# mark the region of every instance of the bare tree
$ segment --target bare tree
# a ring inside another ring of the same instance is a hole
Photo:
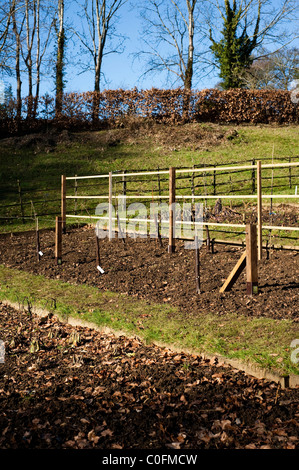
[[[238,87],[243,85],[239,78],[245,70],[250,68],[254,57],[261,48],[269,47],[273,50],[278,50],[290,44],[296,36],[296,15],[298,11],[296,0],[282,0],[274,4],[271,0],[210,0],[209,18],[207,20],[210,30],[211,49],[213,53],[215,67],[219,68],[224,88]]]
[[[64,17],[64,0],[58,0],[58,10],[57,8],[58,16],[58,28],[56,25],[57,41],[56,69],[56,81],[55,104],[55,114],[57,118],[62,112],[62,99],[64,88],[64,70],[65,48],[65,42]]]
[[[102,72],[102,67],[103,57],[108,54],[115,53],[119,53],[123,50],[122,45],[123,39],[113,47],[107,48],[106,44],[108,39],[117,38],[116,27],[117,14],[122,6],[128,1],[126,0],[84,0],[84,4],[82,5],[83,15],[81,15],[82,25],[82,31],[74,30],[74,34],[79,37],[82,47],[82,52],[87,54],[88,57],[92,59],[94,75],[94,95],[93,116],[95,121],[98,116],[98,94],[100,90],[100,84]],[[83,60],[82,65],[83,71],[90,70],[90,65]]]
[[[145,58],[146,65],[144,75],[161,72],[167,72],[167,82],[171,76],[175,78],[174,83],[179,82],[187,90],[191,89],[194,76],[194,67],[198,62],[203,51],[198,51],[202,41],[200,34],[202,31],[202,25],[199,18],[200,13],[199,4],[201,3],[196,0],[148,0],[142,5],[141,16],[143,20],[144,28],[142,36],[143,49],[135,55],[140,59]]]
[[[40,91],[41,71],[42,62],[50,42],[52,29],[54,24],[54,17],[50,15],[49,21],[45,22],[46,18],[50,12],[47,4],[43,10],[44,14],[41,19],[41,14],[42,10],[40,0],[36,0],[37,5],[36,10],[36,53],[35,57],[36,79],[36,83],[34,101],[33,113],[33,117],[35,118],[37,110],[39,95]],[[41,22],[46,27],[42,28]],[[44,44],[41,47],[41,41]]]
[[[23,20],[19,22],[17,16],[17,0],[12,0],[11,5],[12,25],[15,38],[15,71],[17,84],[16,95],[17,93],[16,114],[17,120],[21,120],[22,105],[21,86],[22,88],[21,73],[20,63],[21,51],[21,36],[23,28]]]
[[[267,89],[283,89],[288,90],[293,80],[297,78],[299,70],[299,49],[294,47],[292,48],[285,48],[271,54],[269,51],[264,50],[260,53],[264,56],[259,59],[254,59],[252,66],[243,73],[240,77],[246,88],[254,89],[258,89],[262,88]]]
[[[10,74],[12,70],[9,64],[9,60],[11,56],[10,52],[13,45],[12,37],[10,33],[11,28],[12,24],[13,11],[15,7],[15,1],[13,2],[10,1],[9,3],[4,5],[5,6],[0,5],[0,71],[5,72]]]

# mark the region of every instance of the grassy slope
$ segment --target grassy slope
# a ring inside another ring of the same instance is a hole
[[[18,203],[17,180],[20,180],[24,194],[25,208],[27,217],[31,214],[30,201],[34,198],[41,199],[45,198],[45,190],[57,187],[57,191],[49,191],[45,199],[60,198],[59,190],[61,173],[70,176],[79,175],[106,174],[110,171],[164,168],[171,166],[180,167],[190,167],[204,164],[209,165],[232,162],[241,162],[253,159],[271,158],[274,149],[274,157],[294,157],[299,154],[298,126],[223,126],[211,124],[188,124],[184,126],[172,127],[157,125],[134,126],[132,122],[128,128],[107,130],[98,132],[77,134],[73,139],[60,140],[55,147],[45,148],[15,144],[14,140],[0,146],[0,186],[7,187],[13,191],[0,191],[0,203],[4,205]],[[0,226],[0,231],[23,230],[24,226],[17,220],[9,224],[3,222]],[[44,213],[59,212],[59,202],[46,202]],[[53,226],[54,216],[48,220],[40,218],[40,226]],[[9,208],[9,215],[20,216],[20,207]],[[44,192],[25,193],[33,187],[40,188]],[[73,194],[73,182],[68,182],[69,191]],[[36,212],[42,213],[43,206],[36,206]],[[29,221],[26,228],[33,227],[32,221]],[[288,193],[287,180],[284,179],[287,194]],[[292,173],[298,175],[298,169],[294,169]],[[238,130],[236,135],[231,135],[234,130]],[[152,183],[147,189],[152,192]],[[86,191],[95,191],[94,186]]]

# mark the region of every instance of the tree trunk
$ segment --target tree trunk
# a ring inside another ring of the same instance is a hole
[[[188,58],[186,66],[184,81],[184,86],[185,94],[184,92],[183,115],[183,121],[188,121],[189,119],[190,93],[192,86],[193,71],[194,53],[194,11],[195,5],[197,0],[194,0],[191,2],[187,0],[188,16],[188,36],[189,40],[188,51]]]
[[[17,87],[16,93],[17,97],[16,112],[16,116],[17,124],[21,119],[22,106],[21,89],[22,83],[21,79],[20,64],[20,54],[21,48],[20,35],[17,27],[16,16],[16,3],[14,0],[12,7],[12,14],[13,30],[16,40],[16,49],[15,68]]]
[[[64,86],[63,74],[64,70],[64,49],[65,44],[64,21],[64,0],[59,0],[58,4],[59,24],[59,28],[57,44],[56,72],[56,92],[55,113],[55,117],[58,118],[62,113],[62,101]]]

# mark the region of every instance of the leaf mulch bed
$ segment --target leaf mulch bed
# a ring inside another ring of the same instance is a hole
[[[178,307],[185,317],[196,317],[210,313],[219,316],[227,312],[235,312],[252,317],[266,317],[278,319],[288,319],[298,323],[299,284],[298,279],[298,269],[299,253],[294,251],[270,251],[270,258],[266,260],[266,253],[259,267],[259,294],[250,298],[246,294],[246,275],[245,269],[230,292],[220,295],[219,290],[244,249],[240,248],[216,245],[215,254],[209,253],[204,245],[201,250],[200,265],[201,295],[196,294],[194,250],[185,249],[183,241],[176,241],[176,252],[171,255],[167,252],[168,239],[163,239],[163,248],[155,239],[127,238],[125,244],[117,238],[109,242],[106,238],[100,241],[100,263],[105,272],[102,276],[96,268],[95,241],[95,232],[92,227],[68,230],[63,237],[63,262],[61,266],[55,265],[54,254],[54,231],[40,232],[40,248],[43,253],[41,260],[37,261],[35,234],[19,234],[12,236],[0,236],[0,263],[36,274],[42,274],[48,278],[64,280],[68,282],[95,286],[102,290],[110,290],[143,299],[149,302],[165,303]]]
[[[298,445],[298,389],[282,389],[278,384],[256,379],[232,368],[196,355],[179,354],[168,349],[145,345],[136,338],[117,337],[111,334],[104,334],[88,328],[74,327],[61,323],[52,315],[42,318],[0,304],[1,339],[5,345],[5,362],[0,364],[0,449],[28,448],[69,449],[153,449],[158,448],[181,449],[245,449],[266,448],[295,449]]]

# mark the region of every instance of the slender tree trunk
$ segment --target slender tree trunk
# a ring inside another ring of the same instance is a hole
[[[33,102],[33,119],[37,118],[36,117],[38,104],[39,97],[40,83],[40,28],[40,0],[37,0],[37,7],[36,28],[36,38],[37,43],[36,58],[36,83],[35,94]]]
[[[197,0],[192,0],[194,1],[187,0],[188,16],[188,36],[189,40],[188,49],[188,57],[186,67],[184,80],[183,117],[183,121],[188,121],[189,119],[190,94],[192,86],[193,73],[194,51],[194,11],[195,5]]]
[[[194,52],[194,9],[196,1],[191,2],[187,0],[188,14],[189,18],[188,25],[188,36],[189,40],[188,51],[188,58],[186,68],[184,84],[184,88],[191,91],[192,85],[193,72]]]
[[[56,93],[55,114],[56,118],[60,116],[62,112],[62,101],[64,86],[63,74],[64,72],[64,54],[65,44],[64,21],[64,0],[58,0],[59,27],[57,45],[56,73]]]
[[[16,4],[15,0],[14,0],[12,7],[12,13],[13,31],[15,36],[16,42],[16,48],[15,69],[17,85],[16,94],[17,98],[16,113],[16,118],[17,122],[21,120],[22,104],[21,90],[22,84],[21,78],[20,63],[20,58],[21,46],[20,35],[17,27],[16,14]]]

